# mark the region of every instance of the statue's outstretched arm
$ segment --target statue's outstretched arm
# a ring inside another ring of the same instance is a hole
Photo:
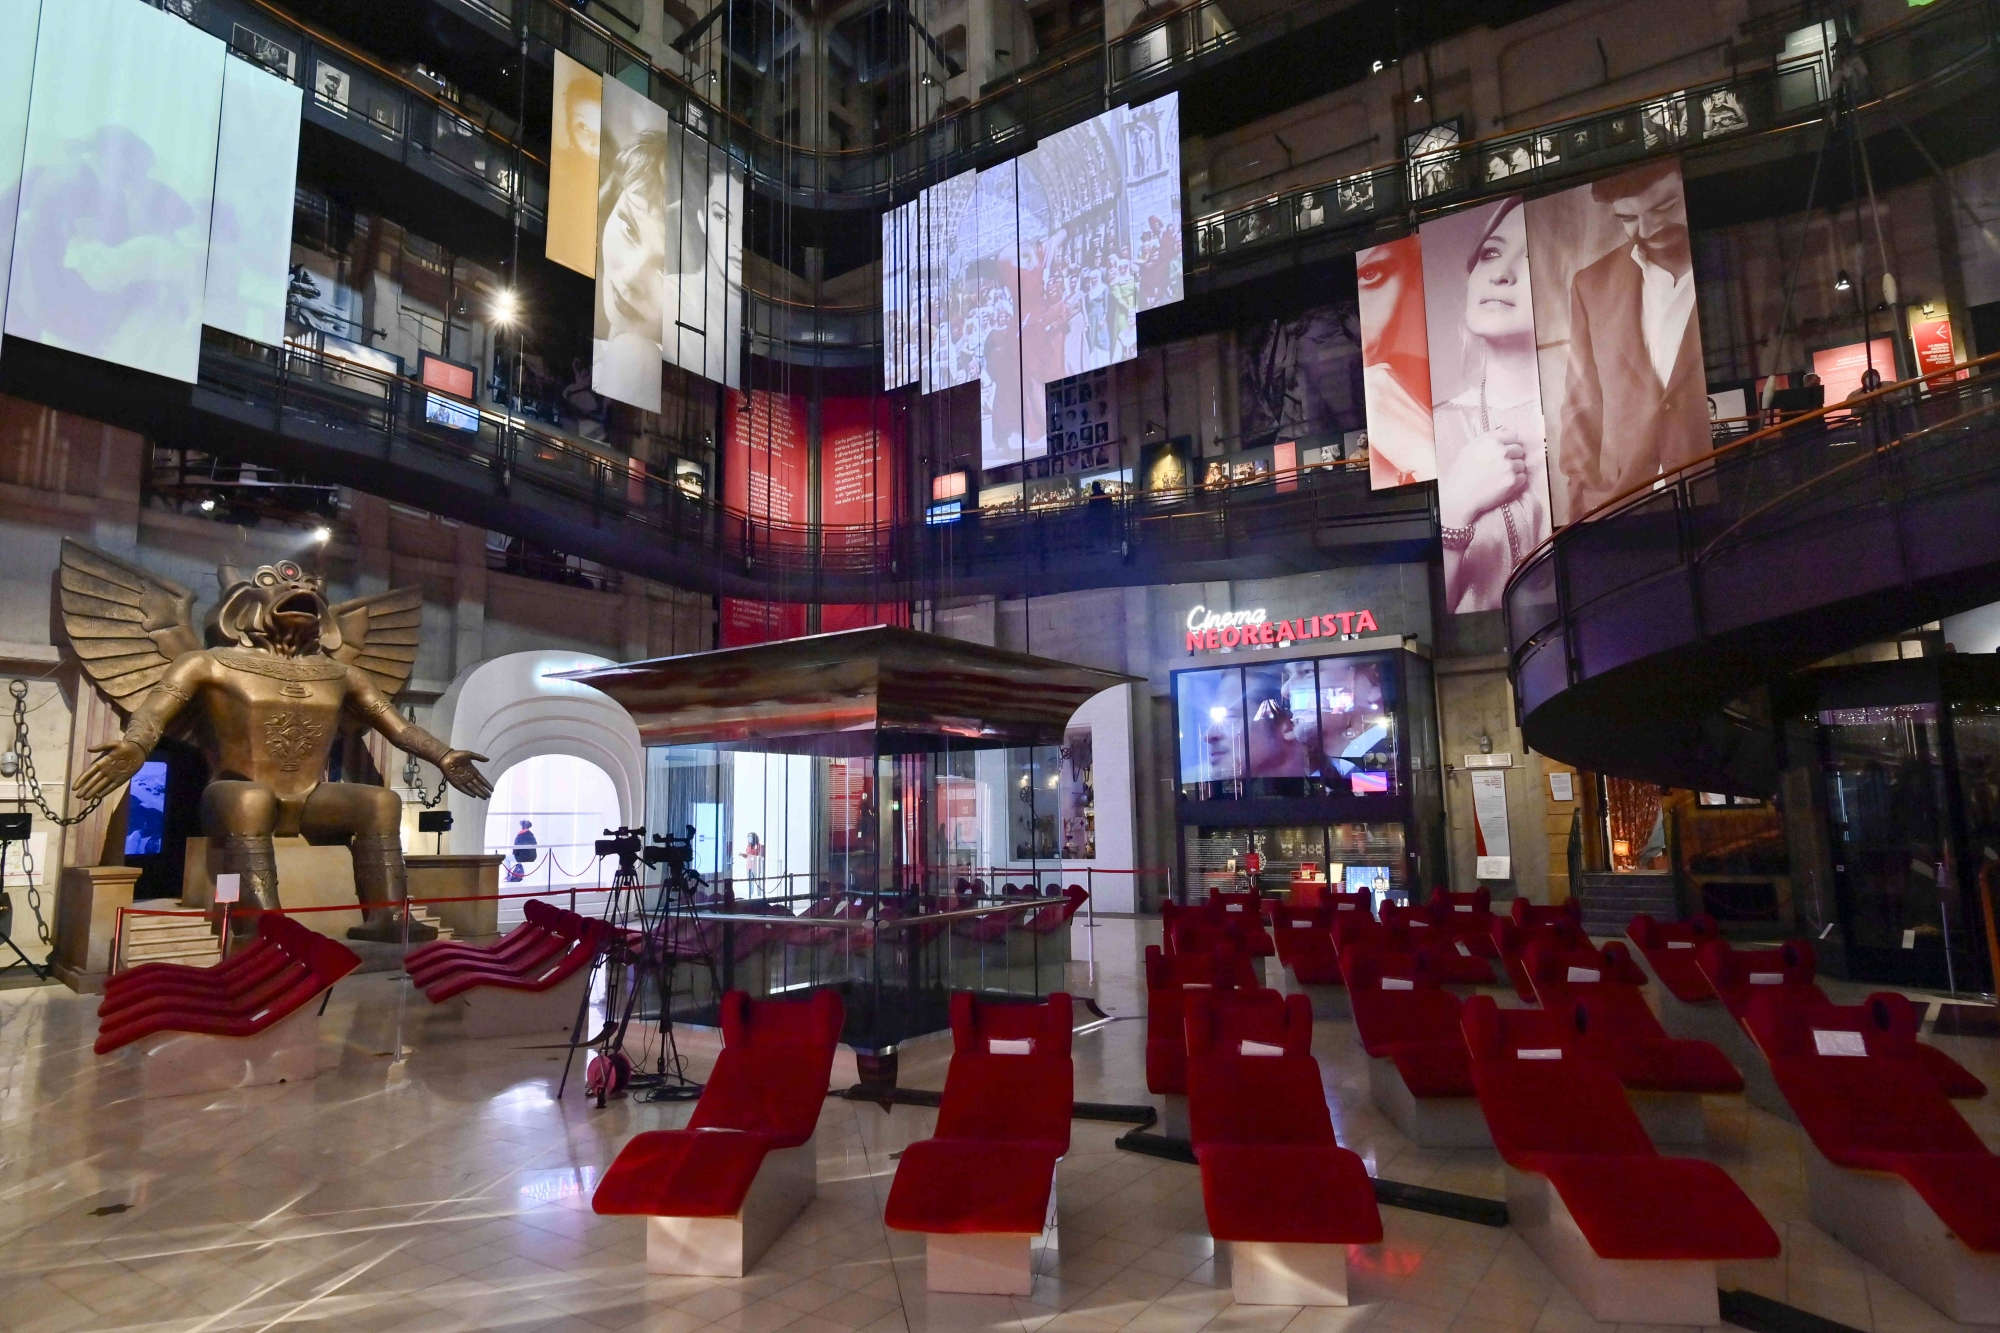
[[[95,748],[100,756],[80,776],[73,791],[78,800],[93,801],[111,794],[135,775],[166,729],[209,677],[212,662],[205,652],[193,651],[179,655],[133,710],[119,742]]]
[[[485,761],[488,757],[467,751],[451,749],[446,743],[401,714],[360,668],[349,666],[347,673],[348,687],[347,704],[372,728],[398,748],[435,764],[454,787],[481,800],[491,796],[492,786],[475,766],[475,761]]]

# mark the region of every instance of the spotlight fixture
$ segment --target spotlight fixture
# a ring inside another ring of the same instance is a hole
[[[199,508],[202,513],[213,513],[217,507],[217,503],[215,499],[211,497],[202,499],[199,503]]]
[[[1838,271],[1834,284],[1834,290],[1841,292],[1849,292],[1852,288],[1852,281],[1844,268]]]
[[[332,534],[330,527],[321,524],[312,530],[310,536],[312,543],[323,545],[329,541]]]
[[[924,87],[933,87],[937,86],[937,81],[931,73],[927,72],[920,77],[920,85]]]
[[[1413,90],[1410,100],[1413,105],[1420,105],[1426,101],[1424,90],[1420,86]]]
[[[491,312],[494,322],[503,325],[512,325],[520,314],[520,305],[518,296],[512,288],[502,288],[493,298]]]
[[[1381,73],[1385,68],[1385,63],[1382,59],[1377,59],[1372,62],[1371,69],[1371,73]]]

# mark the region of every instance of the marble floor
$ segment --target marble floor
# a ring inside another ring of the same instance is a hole
[[[579,1094],[552,1100],[563,1053],[509,1040],[441,1040],[425,1032],[423,1000],[392,974],[363,974],[338,986],[322,1024],[321,1076],[307,1084],[145,1102],[91,1053],[95,1001],[54,987],[0,992],[0,1327],[15,1333],[85,1330],[658,1330],[662,1333],[1113,1333],[1322,1333],[1365,1326],[1391,1330],[1584,1330],[1593,1322],[1510,1232],[1386,1207],[1384,1242],[1350,1249],[1353,1306],[1343,1309],[1235,1306],[1217,1281],[1194,1167],[1116,1150],[1124,1126],[1079,1121],[1060,1173],[1061,1240],[1028,1298],[927,1295],[920,1238],[885,1231],[880,1215],[900,1148],[931,1133],[934,1111],[828,1100],[819,1122],[819,1198],[748,1279],[648,1277],[637,1219],[595,1217],[588,1205],[597,1177],[632,1133],[682,1123],[687,1106],[617,1101],[598,1111]],[[1734,1099],[1710,1099],[1711,1157],[1739,1180],[1784,1237],[1781,1259],[1726,1267],[1722,1285],[1752,1289],[1855,1329],[1903,1333],[1952,1325],[1805,1221],[1797,1130]],[[1072,990],[1096,996],[1110,1018],[1075,1041],[1079,1099],[1145,1102],[1138,954],[1158,922],[1103,919],[1078,935]],[[1340,1137],[1381,1177],[1499,1198],[1500,1164],[1493,1152],[1416,1150],[1372,1110],[1352,1024],[1321,1022],[1314,1038]],[[912,1044],[902,1059],[905,1086],[941,1088],[946,1038]],[[2000,1042],[1943,1038],[1938,1042],[2000,1088]],[[2000,1107],[1992,1096],[1968,1112],[1988,1142],[2000,1147]],[[713,1034],[690,1034],[682,1044],[697,1075],[713,1057]],[[849,1056],[835,1066],[836,1085],[853,1080]]]

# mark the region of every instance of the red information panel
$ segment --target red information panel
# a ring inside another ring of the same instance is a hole
[[[807,520],[805,505],[808,470],[805,402],[800,397],[757,390],[747,394],[731,391],[725,401],[724,507],[771,525],[803,525]]]
[[[821,607],[821,632],[871,627],[877,625],[907,626],[909,622],[908,605],[903,603],[865,603],[861,604],[828,604]]]
[[[723,597],[720,606],[720,646],[725,648],[742,646],[798,637],[805,633],[806,609],[803,603],[775,603]]]
[[[1951,375],[1935,373],[1950,370],[1955,361],[1950,320],[1947,315],[1928,318],[1913,319],[1910,324],[1910,333],[1918,371],[1927,377],[1927,383],[1932,387],[1940,386],[1950,379]]]
[[[875,529],[888,527],[901,512],[901,417],[894,399],[880,395],[862,398],[828,398],[821,406],[820,518],[827,547],[848,549],[873,542]]]

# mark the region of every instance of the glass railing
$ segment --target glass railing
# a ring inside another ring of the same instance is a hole
[[[1867,506],[1899,506],[1991,482],[2000,469],[2000,354],[1779,423],[1752,433],[1657,481],[1611,501],[1556,533],[1517,567],[1507,585],[1504,607],[1515,686],[1524,713],[1598,669],[1570,639],[1597,609],[1657,590],[1655,625],[1686,622],[1686,633],[1698,639],[1715,630],[1721,617],[1740,621],[1747,612],[1740,603],[1708,611],[1678,591],[1689,572],[1733,554],[1745,544],[1850,522]],[[1878,550],[1868,557],[1886,587],[1898,553]],[[1632,645],[1617,646],[1629,659]]]
[[[333,464],[364,454],[372,467],[391,467],[440,479],[429,503],[440,513],[510,532],[492,505],[561,519],[566,534],[536,533],[533,540],[626,572],[659,578],[662,555],[686,554],[674,578],[713,584],[719,574],[750,581],[774,600],[851,601],[894,600],[925,581],[972,578],[991,570],[1060,570],[1065,577],[1113,583],[1122,569],[1183,559],[1211,560],[1277,543],[1313,543],[1317,533],[1336,525],[1353,542],[1421,543],[1432,520],[1431,487],[1372,492],[1365,469],[1344,467],[1280,473],[1228,488],[1078,498],[1066,506],[977,513],[940,528],[913,520],[863,526],[774,524],[694,497],[618,455],[488,408],[468,414],[471,429],[455,429],[424,419],[429,390],[418,381],[301,346],[272,347],[207,330],[198,389],[215,396],[205,407],[233,421],[249,421],[309,446],[288,463],[303,474],[342,480]],[[478,494],[492,503],[478,513],[454,513],[455,493]]]

